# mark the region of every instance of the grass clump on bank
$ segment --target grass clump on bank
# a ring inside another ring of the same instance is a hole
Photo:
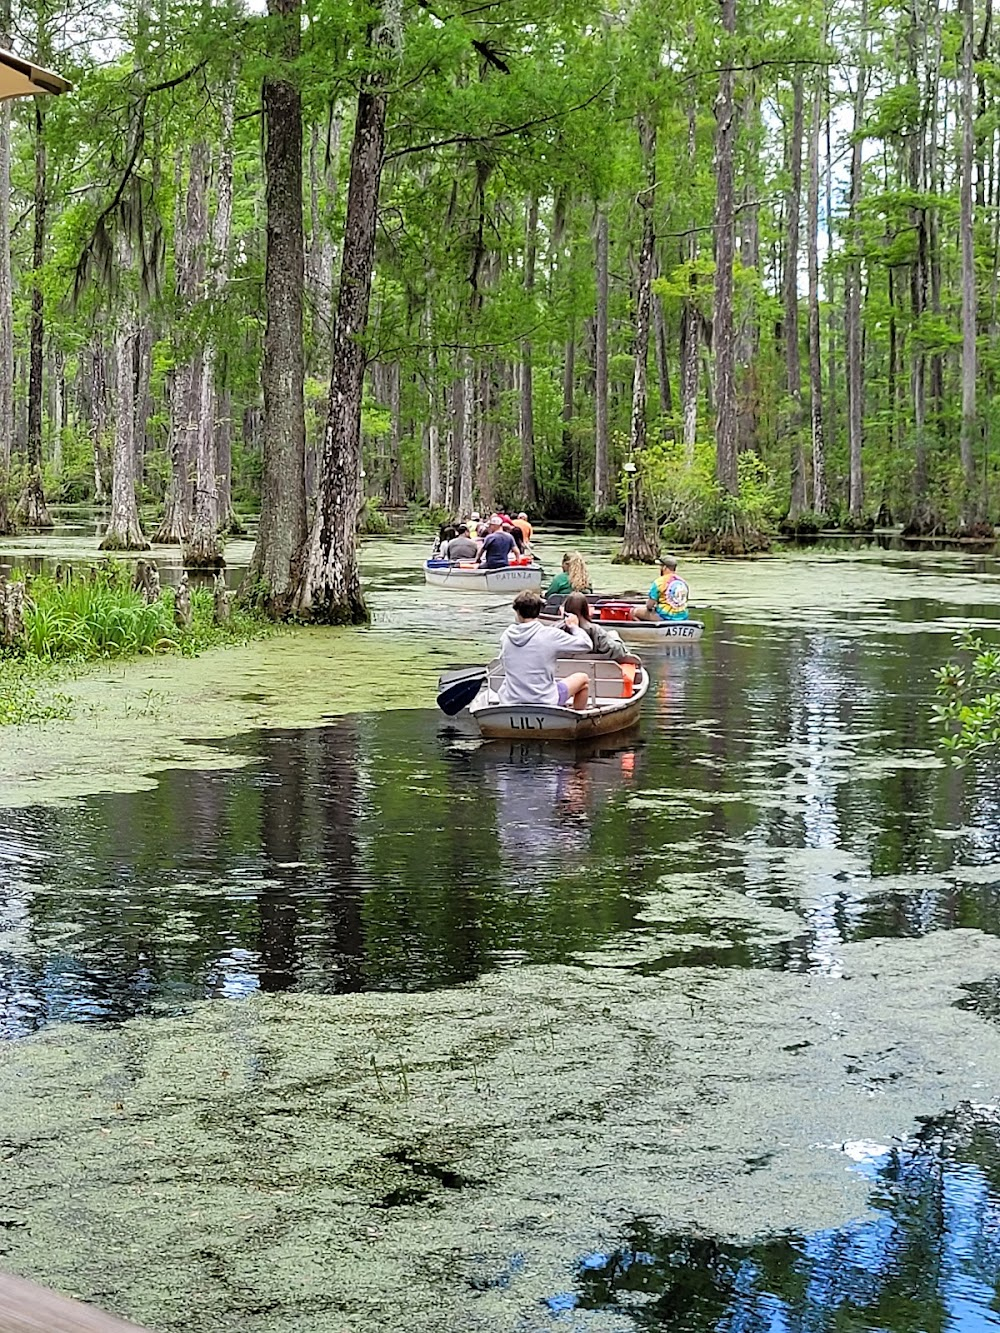
[[[258,613],[227,603],[227,617],[219,624],[217,600],[211,589],[196,589],[190,593],[191,613],[189,624],[177,614],[176,593],[169,588],[151,602],[133,585],[131,568],[109,561],[83,576],[62,580],[46,575],[27,580],[15,573],[11,582],[25,581],[28,592],[23,614],[23,630],[9,647],[0,649],[0,725],[69,717],[69,699],[44,690],[59,665],[77,666],[100,661],[166,653],[194,656],[210,647],[244,643],[273,634],[277,626]]]

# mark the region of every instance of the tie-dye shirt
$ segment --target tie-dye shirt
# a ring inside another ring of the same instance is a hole
[[[689,596],[689,588],[685,581],[674,573],[656,579],[649,590],[649,598],[656,603],[656,610],[661,618],[673,620],[688,619],[687,605]]]

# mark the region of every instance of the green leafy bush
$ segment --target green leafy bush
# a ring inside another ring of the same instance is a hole
[[[956,636],[955,642],[960,656],[936,671],[936,693],[940,701],[933,709],[936,723],[942,730],[940,745],[951,754],[952,762],[959,766],[971,757],[1000,753],[1000,649],[987,643],[982,637],[970,630]]]
[[[621,530],[623,519],[621,508],[613,504],[590,510],[586,517],[586,526],[594,531],[604,533],[616,533]]]
[[[720,554],[741,555],[767,549],[775,531],[777,508],[773,477],[757,454],[745,451],[738,459],[738,493],[732,496],[715,479],[715,446],[707,441],[697,445],[691,458],[678,441],[654,440],[636,457],[647,508],[654,517],[664,540],[675,546],[683,545]]]
[[[390,531],[390,525],[388,519],[382,510],[381,501],[376,497],[368,497],[363,504],[358,520],[358,531],[364,535],[387,535]]]

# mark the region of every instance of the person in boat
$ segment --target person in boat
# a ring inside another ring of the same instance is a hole
[[[511,554],[516,548],[515,540],[510,534],[503,531],[502,522],[498,515],[492,514],[489,521],[489,533],[484,541],[478,557],[478,563],[488,569],[507,568]]]
[[[517,622],[505,629],[501,637],[500,655],[504,670],[504,677],[499,690],[499,701],[504,704],[531,704],[586,709],[590,682],[586,673],[578,672],[560,680],[556,679],[557,662],[562,655],[592,651],[591,639],[580,627],[575,615],[570,614],[557,626],[543,624],[539,619],[544,602],[536,591],[524,591],[512,602]]]
[[[458,535],[459,530],[458,525],[451,521],[440,526],[432,551],[432,559],[442,559],[447,558],[445,554],[449,542]]]
[[[479,548],[477,543],[470,535],[468,524],[463,524],[459,526],[458,534],[447,543],[443,550],[443,557],[452,561],[461,561],[466,560],[473,561],[477,559]]]
[[[546,592],[546,597],[564,596],[573,591],[584,593],[592,592],[590,577],[585,562],[579,552],[573,552],[563,555],[561,572],[553,578]]]
[[[689,586],[686,581],[677,574],[677,560],[674,556],[666,555],[660,559],[660,575],[651,585],[645,605],[633,609],[632,614],[633,619],[648,621],[683,621],[688,619]]]
[[[533,536],[533,529],[532,525],[528,519],[527,513],[522,510],[513,521],[513,526],[521,532],[525,545],[530,544]]]
[[[563,613],[575,616],[580,627],[590,638],[593,652],[597,655],[615,662],[641,665],[641,659],[633,654],[629,653],[621,639],[614,631],[609,631],[598,622],[591,619],[591,609],[587,597],[582,593],[574,591],[567,596],[563,604]]]
[[[501,530],[511,535],[515,542],[518,556],[525,554],[525,544],[523,535],[517,527],[511,523],[504,523]]]

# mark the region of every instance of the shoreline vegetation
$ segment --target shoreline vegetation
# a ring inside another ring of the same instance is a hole
[[[54,575],[28,576],[15,569],[9,578],[0,581],[0,726],[65,719],[72,715],[72,700],[58,687],[79,670],[97,664],[163,655],[196,656],[212,647],[244,644],[274,635],[280,627],[260,613],[237,604],[218,581],[215,589],[189,588],[185,577],[179,589],[160,589],[154,566],[140,562],[134,577],[131,568],[115,561],[106,561],[82,573],[57,569]]]

